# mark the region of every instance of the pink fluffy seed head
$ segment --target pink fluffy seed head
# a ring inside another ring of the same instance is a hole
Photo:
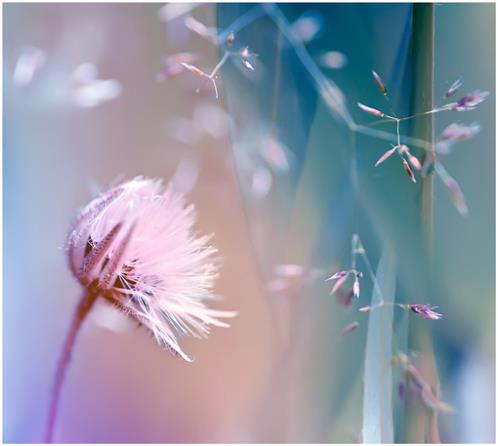
[[[191,359],[179,347],[178,338],[185,335],[204,337],[208,334],[210,325],[228,326],[218,318],[235,316],[233,312],[215,310],[206,306],[206,302],[215,298],[213,287],[218,274],[217,260],[213,257],[217,250],[209,245],[209,236],[198,236],[194,233],[195,215],[193,207],[185,204],[183,196],[177,193],[169,186],[164,188],[161,181],[137,177],[110,190],[88,204],[80,213],[71,227],[66,244],[71,270],[83,286],[90,287],[148,329],[160,345],[167,347],[187,361]]]

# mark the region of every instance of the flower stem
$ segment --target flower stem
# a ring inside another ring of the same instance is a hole
[[[55,425],[57,419],[57,415],[60,396],[66,373],[67,367],[71,358],[71,354],[78,334],[83,322],[91,309],[97,297],[97,293],[86,290],[81,298],[75,311],[62,350],[61,355],[58,362],[53,384],[46,428],[45,443],[52,443]]]

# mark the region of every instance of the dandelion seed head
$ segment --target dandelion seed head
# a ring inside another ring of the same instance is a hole
[[[213,286],[218,274],[217,260],[213,257],[217,250],[209,245],[210,236],[196,236],[193,230],[195,215],[193,206],[187,206],[182,195],[176,193],[171,186],[164,188],[161,181],[138,177],[113,188],[88,204],[80,213],[71,227],[66,244],[70,267],[73,273],[82,285],[96,292],[149,330],[160,345],[168,348],[186,360],[191,361],[179,346],[178,339],[182,336],[206,337],[211,325],[224,327],[228,325],[218,318],[235,316],[233,312],[217,310],[207,307],[206,302],[214,299]]]

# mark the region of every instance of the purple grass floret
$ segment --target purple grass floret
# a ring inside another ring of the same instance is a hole
[[[432,306],[428,304],[408,304],[408,308],[413,312],[420,315],[421,316],[426,319],[437,320],[438,320],[442,318],[442,316],[443,315],[432,310],[438,307]]]
[[[384,117],[385,115],[384,113],[379,110],[369,106],[363,104],[359,102],[357,104],[359,108],[368,113],[378,117]]]
[[[454,81],[453,83],[445,93],[444,96],[445,98],[449,98],[453,96],[456,92],[463,84],[463,80],[461,77]]]
[[[385,84],[380,76],[373,70],[372,69],[372,74],[374,78],[376,85],[379,91],[385,96],[387,96],[387,89],[385,86]]]
[[[464,96],[456,103],[452,105],[451,109],[458,111],[466,111],[475,109],[478,105],[484,101],[489,94],[490,93],[486,91],[476,90],[475,91],[468,93]]]

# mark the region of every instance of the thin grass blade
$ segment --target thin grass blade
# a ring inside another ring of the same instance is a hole
[[[391,304],[394,300],[396,280],[396,269],[394,253],[385,247],[377,269],[372,297],[371,306],[379,305],[382,301],[386,304],[370,313],[368,326],[366,350],[364,384],[363,413],[363,426],[362,431],[363,443],[393,443],[394,438],[393,429],[392,396],[392,373],[391,368],[393,308]]]

